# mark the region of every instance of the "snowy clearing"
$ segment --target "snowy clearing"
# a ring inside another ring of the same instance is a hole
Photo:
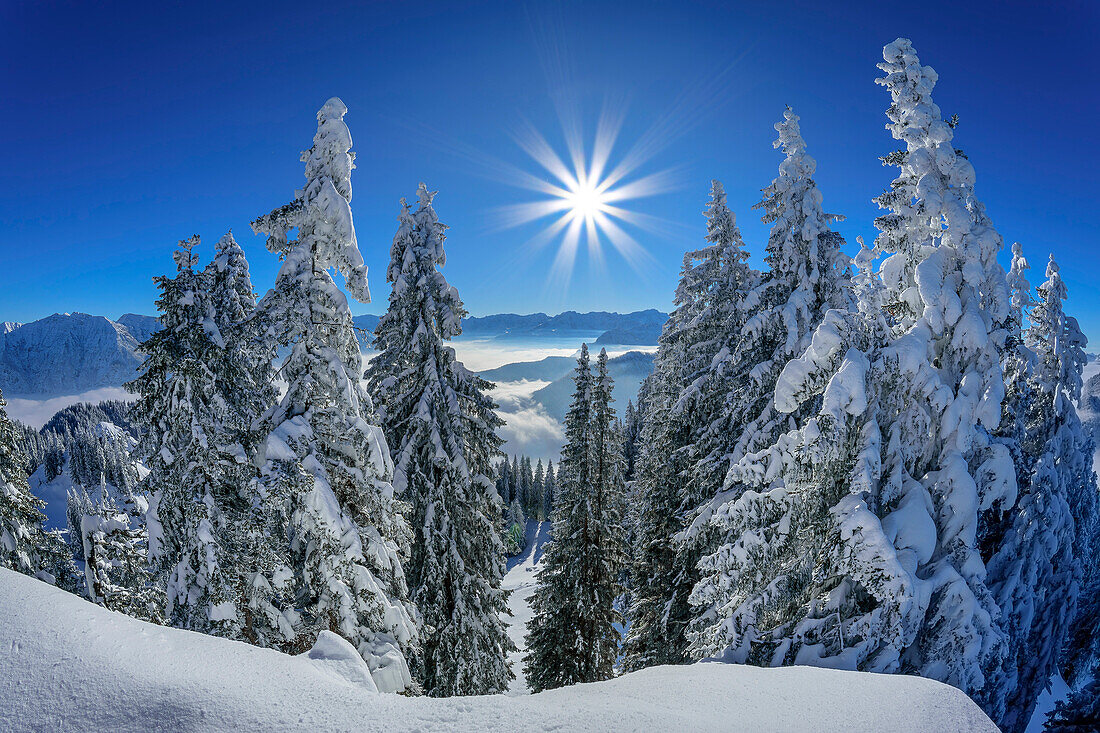
[[[507,621],[509,628],[509,636],[518,649],[508,657],[515,677],[509,687],[508,694],[512,696],[527,693],[526,682],[522,667],[522,658],[526,649],[524,639],[527,625],[531,618],[529,602],[535,587],[535,577],[544,546],[549,541],[551,523],[527,520],[525,528],[525,548],[523,552],[507,560],[507,571],[502,584],[503,588],[512,592],[508,603],[511,616]]]
[[[716,664],[653,668],[612,680],[519,697],[495,696],[444,699],[408,698],[371,692],[353,661],[342,658],[339,643],[320,644],[311,654],[296,657],[200,634],[152,625],[106,610],[29,577],[0,568],[0,700],[4,701],[0,727],[12,731],[80,729],[121,731],[172,730],[366,731],[519,730],[622,731],[635,730],[756,731],[997,731],[985,715],[960,691],[926,679],[794,667],[772,669]]]

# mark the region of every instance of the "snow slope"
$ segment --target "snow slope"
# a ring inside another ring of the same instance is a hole
[[[652,372],[654,356],[652,352],[630,351],[608,360],[608,372],[614,381],[613,390],[614,408],[621,417],[628,401],[636,399],[639,388],[643,380]],[[544,406],[547,412],[556,419],[563,420],[571,402],[575,389],[571,368],[569,373],[532,394],[532,398]]]
[[[545,545],[549,541],[551,523],[527,520],[525,528],[525,550],[517,556],[508,558],[505,577],[502,584],[505,589],[511,591],[508,606],[513,616],[508,620],[510,637],[519,650],[511,654],[510,661],[515,678],[509,687],[508,694],[513,695],[523,694],[527,692],[526,682],[522,667],[522,658],[525,653],[525,641],[526,627],[532,616],[529,604],[535,585],[535,573]]]
[[[136,377],[142,358],[135,353],[139,343],[125,326],[103,317],[79,313],[53,315],[0,334],[0,386],[6,397],[31,397],[42,398],[76,394],[105,387],[116,387]]]
[[[609,681],[518,697],[494,696],[444,699],[412,698],[376,693],[338,640],[324,639],[308,655],[292,656],[182,630],[159,627],[111,612],[29,577],[0,568],[0,729],[7,731],[67,730],[178,731],[230,730],[301,731],[550,731],[764,731],[997,731],[979,709],[960,692],[930,680],[805,668],[766,669],[718,664],[654,668]]]

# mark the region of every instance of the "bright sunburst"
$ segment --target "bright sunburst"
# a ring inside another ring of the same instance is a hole
[[[573,217],[586,219],[594,217],[603,211],[605,207],[602,192],[599,188],[586,183],[578,182],[575,188],[571,189],[568,200],[570,204]]]
[[[628,226],[651,232],[659,231],[660,219],[631,210],[624,204],[673,189],[673,172],[668,170],[640,177],[634,177],[638,170],[655,152],[653,141],[646,135],[612,166],[610,162],[623,117],[606,109],[600,117],[590,154],[586,154],[579,125],[562,123],[567,156],[563,159],[537,129],[527,123],[514,133],[517,143],[542,169],[542,176],[525,172],[510,177],[513,184],[547,195],[545,199],[505,207],[499,211],[504,228],[516,227],[547,218],[549,223],[526,245],[533,250],[558,241],[558,246],[549,279],[567,287],[574,268],[578,251],[583,243],[593,264],[602,269],[604,262],[603,243],[609,243],[631,268],[640,272],[643,265],[651,264],[653,259],[645,249],[624,227]]]

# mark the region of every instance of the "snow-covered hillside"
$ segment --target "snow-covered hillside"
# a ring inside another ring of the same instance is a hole
[[[126,327],[129,332],[132,334],[139,344],[145,341],[162,327],[157,317],[131,313],[127,313],[120,316],[116,322]]]
[[[667,319],[668,315],[654,309],[649,309],[624,314],[600,311],[583,313],[568,311],[553,316],[542,313],[521,315],[513,314],[502,314],[463,319],[463,332],[470,335],[491,334],[506,334],[510,336],[529,336],[542,334],[585,331],[606,332],[639,328],[656,324],[659,328]]]
[[[834,731],[993,732],[997,730],[973,702],[954,689],[926,679],[796,667],[774,669],[718,664],[652,668],[606,682],[573,686],[529,696],[488,696],[444,699],[410,698],[374,692],[365,665],[351,657],[349,646],[330,635],[306,655],[292,656],[187,631],[156,626],[106,610],[32,578],[0,568],[0,722],[5,730],[211,731],[215,730],[434,731],[673,731]]]
[[[531,617],[529,601],[535,587],[535,578],[537,567],[545,545],[550,539],[550,522],[539,522],[535,520],[527,520],[525,530],[525,546],[523,552],[507,560],[507,571],[502,584],[505,589],[510,591],[509,606],[511,617],[507,622],[509,626],[509,636],[518,649],[510,655],[510,661],[515,678],[510,685],[508,693],[513,695],[527,692],[526,682],[523,672],[522,661],[526,648],[525,642],[526,626]]]
[[[608,371],[614,381],[613,391],[616,411],[620,416],[625,409],[627,401],[635,399],[642,381],[652,372],[654,354],[638,351],[631,351],[609,359],[608,364]],[[549,415],[559,420],[563,420],[571,400],[575,387],[570,373],[533,393],[532,398],[543,406]]]
[[[141,358],[136,353],[139,341],[126,326],[103,317],[79,313],[53,315],[0,334],[0,386],[6,396],[47,397],[76,394],[105,387],[116,387],[136,377]]]

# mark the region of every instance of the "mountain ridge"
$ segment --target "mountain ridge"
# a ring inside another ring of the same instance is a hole
[[[76,394],[104,387],[118,386],[136,377],[142,359],[137,353],[139,342],[126,326],[105,317],[81,313],[57,313],[40,320],[24,324],[10,331],[0,333],[0,387],[6,396],[41,398],[69,394]]]
[[[155,316],[127,313],[115,319],[75,312],[54,314],[30,323],[5,322],[0,331],[0,387],[7,396],[36,399],[78,394],[107,387],[118,387],[135,377],[142,360],[138,347],[160,327]],[[501,339],[558,335],[576,332],[599,332],[594,342],[603,345],[653,345],[667,316],[655,308],[627,313],[566,311],[552,316],[544,313],[526,314],[497,314],[463,319],[464,336]],[[366,349],[379,319],[378,315],[364,314],[353,318],[361,345]],[[558,363],[548,368],[546,381],[554,381],[563,374]],[[502,373],[497,379],[508,381]]]

